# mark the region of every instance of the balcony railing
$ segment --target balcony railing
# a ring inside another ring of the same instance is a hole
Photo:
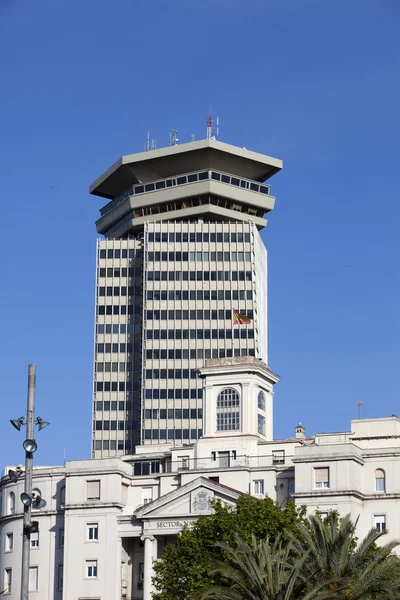
[[[292,465],[290,457],[287,456],[278,460],[272,455],[251,456],[245,455],[231,455],[228,460],[226,455],[219,457],[216,451],[215,456],[203,457],[194,457],[186,458],[184,462],[180,460],[176,461],[167,460],[165,464],[165,472],[179,472],[191,470],[202,470],[209,471],[217,469],[232,468],[245,468],[280,467],[284,466],[287,467]]]

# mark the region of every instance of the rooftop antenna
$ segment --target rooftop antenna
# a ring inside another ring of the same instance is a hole
[[[195,140],[195,135],[193,132],[191,135],[191,141],[194,142]]]
[[[207,130],[206,128],[207,135],[207,139],[211,139],[215,140],[218,137],[219,133],[219,118],[217,117],[215,122],[212,116],[212,107],[210,104],[210,113],[207,119]]]
[[[178,145],[179,140],[177,136],[178,132],[178,130],[172,130],[170,134],[170,146],[174,146]]]
[[[155,139],[151,139],[150,141],[150,131],[148,131],[147,134],[147,139],[144,147],[144,151],[156,150],[156,141]]]
[[[361,408],[365,406],[363,401],[359,401],[357,404],[358,410],[358,418],[360,421],[361,417]]]

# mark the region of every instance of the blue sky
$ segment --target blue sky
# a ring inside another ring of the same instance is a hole
[[[282,376],[275,392],[275,437],[289,436],[300,419],[309,432],[347,430],[361,400],[365,417],[387,416],[400,411],[397,379],[399,359],[399,225],[400,53],[398,39],[400,5],[397,0],[169,0],[0,0],[0,180],[2,205],[1,376],[0,464],[23,462],[23,433],[17,434],[7,420],[26,413],[27,364],[37,363],[37,413],[52,424],[38,436],[37,464],[57,464],[66,459],[88,458],[90,452],[96,221],[102,201],[88,195],[88,185],[122,154],[142,151],[148,128],[159,147],[168,145],[170,129],[178,129],[181,142],[204,137],[209,103],[220,118],[220,139],[283,159],[285,169],[271,180],[276,206],[262,235],[269,252],[270,367]]]

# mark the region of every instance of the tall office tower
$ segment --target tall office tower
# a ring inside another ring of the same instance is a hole
[[[283,167],[280,160],[222,143],[213,138],[122,157],[91,185],[90,192],[110,201],[101,209],[96,230],[106,238],[98,241],[97,261],[96,325],[93,424],[93,458],[133,453],[138,444],[174,444],[190,443],[202,436],[202,384],[196,370],[208,359],[250,355],[267,362],[267,270],[266,251],[259,232],[267,224],[264,215],[274,207],[274,198],[266,181]],[[234,429],[236,424],[224,419],[222,410],[219,429]],[[226,397],[226,408],[235,400]],[[226,410],[227,415],[235,415],[234,411]]]

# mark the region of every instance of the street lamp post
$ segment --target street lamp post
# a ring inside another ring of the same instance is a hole
[[[36,372],[36,365],[30,364],[28,368],[28,381],[27,410],[26,421],[23,416],[18,419],[10,421],[14,428],[19,431],[22,425],[26,425],[26,438],[23,444],[25,452],[25,472],[24,491],[21,495],[21,500],[24,506],[23,523],[23,531],[21,577],[21,600],[29,600],[29,578],[30,556],[30,543],[31,533],[38,530],[38,521],[31,522],[31,516],[32,506],[37,509],[43,508],[47,503],[38,495],[33,494],[32,489],[33,463],[33,453],[37,450],[37,445],[34,436],[34,424],[37,424],[39,431],[50,424],[39,417],[35,420],[34,416],[35,408]],[[10,470],[8,474],[11,480],[16,483],[22,472],[17,469],[17,471]]]
[[[28,600],[29,594],[29,577],[30,555],[30,542],[31,508],[31,503],[24,504],[23,529],[22,558],[21,589],[21,600]],[[30,364],[28,368],[28,385],[27,404],[26,427],[26,437],[29,441],[34,439],[34,414],[35,402],[36,380],[36,365]],[[25,454],[25,472],[24,493],[31,496],[32,488],[33,453],[26,449]]]

